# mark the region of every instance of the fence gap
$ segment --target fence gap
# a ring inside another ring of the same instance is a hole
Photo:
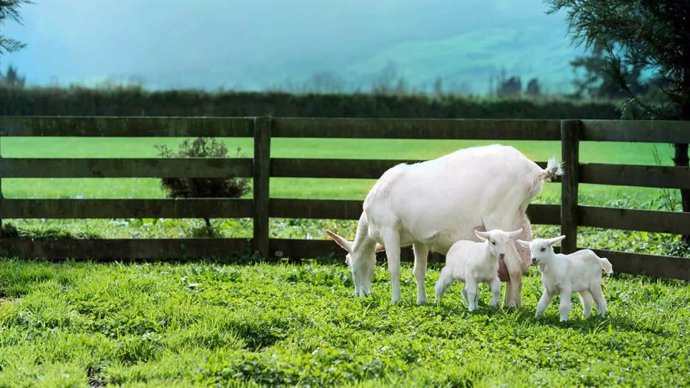
[[[580,120],[561,120],[561,127],[562,160],[564,164],[564,173],[561,183],[561,233],[567,237],[560,244],[562,253],[570,253],[576,250],[577,242],[578,206],[579,164],[579,141],[581,133],[581,124]]]
[[[265,258],[269,258],[269,196],[271,131],[272,119],[269,117],[256,117],[253,122],[254,144],[253,173],[253,231],[252,248],[254,252],[259,254]]]

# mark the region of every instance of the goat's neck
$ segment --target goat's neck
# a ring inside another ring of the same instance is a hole
[[[374,251],[376,246],[376,241],[370,238],[368,234],[368,222],[364,213],[363,213],[360,218],[352,248],[354,253],[361,254],[365,254],[370,253]]]

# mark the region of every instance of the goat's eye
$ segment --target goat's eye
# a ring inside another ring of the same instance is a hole
[[[545,251],[545,247],[542,247],[541,250],[541,252],[544,252]]]
[[[492,245],[496,245],[496,243],[494,242],[492,242]]]

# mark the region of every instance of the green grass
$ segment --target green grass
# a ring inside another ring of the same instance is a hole
[[[641,277],[615,276],[606,280],[605,295],[609,304],[608,317],[583,319],[579,305],[574,306],[569,323],[559,323],[556,304],[551,306],[542,320],[532,318],[541,285],[534,272],[524,280],[523,307],[516,310],[492,309],[483,304],[475,314],[466,312],[459,285],[452,286],[442,306],[413,306],[415,287],[410,267],[403,268],[403,301],[390,307],[388,273],[380,266],[375,273],[373,297],[354,298],[349,270],[342,264],[299,265],[146,264],[131,265],[115,264],[25,262],[5,259],[0,264],[0,386],[76,386],[119,384],[128,386],[253,385],[368,386],[687,386],[690,382],[689,311],[690,286],[677,281],[664,281]],[[427,291],[430,295],[439,270],[431,269],[427,276]],[[488,291],[483,288],[482,301],[488,302]]]

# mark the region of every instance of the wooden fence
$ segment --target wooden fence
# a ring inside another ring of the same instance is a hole
[[[579,163],[579,145],[581,141],[623,142],[690,143],[690,122],[655,121],[399,119],[241,118],[98,117],[0,117],[0,137],[22,136],[117,137],[254,137],[254,157],[233,159],[92,159],[0,158],[0,219],[185,218],[253,218],[253,239],[215,238],[153,239],[72,239],[56,240],[0,239],[0,255],[30,258],[148,259],[218,257],[256,252],[265,257],[301,258],[340,255],[339,248],[329,240],[270,239],[269,218],[358,219],[363,202],[356,200],[325,200],[269,198],[270,177],[351,178],[378,178],[387,168],[404,161],[272,158],[270,148],[272,138],[354,138],[530,140],[561,141],[566,173],[562,180],[562,203],[558,205],[531,205],[527,212],[534,224],[560,225],[566,237],[561,248],[567,252],[575,249],[578,226],[583,226],[690,235],[690,214],[686,213],[580,206],[576,200],[580,183],[683,189],[690,189],[690,168]],[[253,199],[5,199],[1,197],[1,178],[224,177],[228,176],[251,177],[253,181]],[[597,251],[612,262],[616,271],[690,280],[690,259],[603,250]]]

